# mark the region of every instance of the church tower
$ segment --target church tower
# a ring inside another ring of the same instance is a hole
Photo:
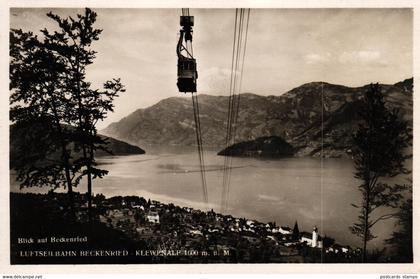
[[[317,247],[318,237],[318,230],[316,226],[315,226],[312,233],[312,243],[311,247],[313,247],[313,248]]]

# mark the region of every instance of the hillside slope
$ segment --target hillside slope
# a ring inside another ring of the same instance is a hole
[[[34,126],[30,129],[18,128],[14,125],[10,125],[10,141],[9,145],[10,161],[10,167],[14,166],[16,161],[20,160],[23,151],[25,152],[24,157],[27,158],[33,158],[34,161],[38,159],[38,153],[39,149],[45,148],[49,141],[43,141],[41,136],[45,136],[45,130],[38,129],[38,126]],[[96,156],[108,156],[113,155],[117,156],[126,155],[143,154],[146,152],[141,148],[110,137],[100,136],[108,141],[107,148],[108,151],[113,152],[111,154],[102,150],[96,150]],[[36,138],[41,138],[33,146],[24,146],[28,141],[28,139],[33,139]],[[53,156],[59,156],[59,153],[58,153]]]
[[[321,122],[323,118],[324,136],[324,150],[330,153],[330,156],[342,156],[351,146],[351,136],[357,124],[357,111],[362,94],[367,90],[369,85],[358,87],[349,87],[321,82],[311,82],[293,89],[279,96],[261,96],[249,93],[241,94],[236,142],[255,140],[256,138],[270,136],[279,136],[288,142],[297,150],[296,155],[301,156],[309,155],[317,156],[321,147]],[[141,146],[152,144],[171,145],[194,145],[196,141],[195,136],[191,99],[184,97],[173,97],[162,100],[153,106],[143,109],[139,109],[117,122],[113,123],[104,129],[101,133]],[[228,97],[224,96],[199,95],[200,111],[203,140],[204,145],[222,148],[225,138]],[[405,118],[412,123],[413,105],[413,79],[408,79],[392,85],[381,85],[388,106],[400,109]]]

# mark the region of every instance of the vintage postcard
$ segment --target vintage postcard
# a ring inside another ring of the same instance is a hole
[[[2,6],[6,19],[1,33],[5,66],[4,103],[2,130],[6,135],[2,151],[7,159],[2,166],[7,216],[7,238],[2,248],[7,254],[8,271],[32,265],[49,267],[74,265],[78,267],[99,265],[105,268],[126,263],[128,268],[149,267],[211,270],[213,266],[260,268],[267,264],[278,272],[289,267],[323,269],[324,265],[345,266],[348,273],[354,265],[366,269],[373,264],[380,270],[408,273],[417,272],[413,200],[415,189],[413,104],[416,87],[415,56],[416,20],[420,11],[411,1],[397,6],[329,5],[322,6],[249,4],[228,6],[188,5],[125,6],[78,3],[67,7],[52,3],[24,5],[22,1]]]

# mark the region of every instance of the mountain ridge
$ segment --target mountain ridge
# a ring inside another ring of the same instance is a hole
[[[338,157],[346,154],[351,145],[351,135],[358,122],[357,111],[363,93],[368,88],[369,84],[358,87],[351,87],[323,82],[310,82],[294,88],[283,94],[264,96],[248,92],[240,95],[241,103],[238,117],[237,142],[248,141],[267,136],[280,136],[297,149],[296,156],[319,156],[315,151],[320,148],[320,119],[324,118],[324,142],[332,157]],[[118,121],[110,124],[101,133],[139,146],[156,145],[195,145],[195,135],[191,100],[186,97],[173,96],[162,100],[147,108],[139,109]],[[218,95],[199,94],[200,110],[200,116],[204,145],[220,148],[224,147],[228,96]],[[405,119],[412,122],[412,89],[413,79],[411,78],[392,84],[380,84],[388,106],[400,109]]]

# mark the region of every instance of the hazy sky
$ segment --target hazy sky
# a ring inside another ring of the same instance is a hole
[[[247,51],[246,55],[242,91],[266,95],[279,95],[306,82],[323,81],[350,86],[359,86],[371,82],[394,83],[412,76],[412,9],[252,9],[250,17]],[[180,27],[179,23],[180,9],[94,9],[98,14],[97,27],[104,30],[100,38],[92,47],[98,51],[96,62],[89,68],[88,79],[98,86],[108,79],[120,77],[128,90],[115,101],[115,112],[98,128],[102,128],[110,123],[116,121],[137,109],[149,106],[164,98],[183,95],[176,90],[176,45]],[[195,16],[193,45],[199,73],[198,88],[199,93],[222,95],[228,92],[233,39],[235,9],[191,9],[190,14]],[[74,15],[84,10],[68,9],[11,9],[10,27],[34,32],[46,27],[52,30],[56,25],[44,15],[50,10],[62,16]]]

